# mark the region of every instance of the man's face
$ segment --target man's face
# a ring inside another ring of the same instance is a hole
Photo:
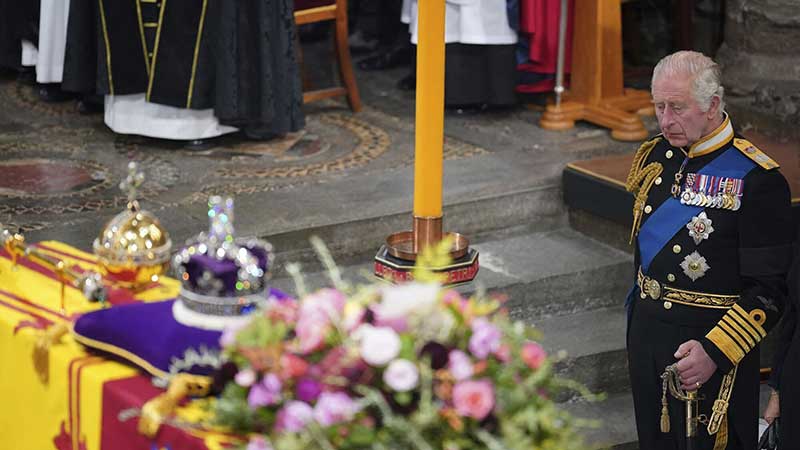
[[[692,145],[714,129],[708,130],[710,124],[709,111],[702,111],[691,93],[690,77],[678,75],[663,75],[656,79],[652,87],[652,95],[657,117],[661,131],[672,146],[679,147],[686,147]]]

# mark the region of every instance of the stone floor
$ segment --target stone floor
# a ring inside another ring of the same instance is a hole
[[[343,102],[331,101],[306,106],[307,126],[300,132],[268,142],[253,142],[236,135],[216,139],[211,148],[201,151],[186,150],[180,143],[113,134],[104,126],[101,115],[78,116],[73,102],[50,104],[39,102],[32,87],[6,79],[0,80],[0,200],[0,221],[27,233],[32,240],[57,239],[86,249],[103,224],[125,205],[124,194],[117,188],[129,161],[137,161],[148,177],[140,198],[143,207],[159,215],[178,243],[205,228],[205,200],[212,194],[232,195],[240,206],[237,221],[243,234],[267,236],[344,220],[362,219],[410,211],[413,174],[414,95],[394,88],[395,81],[404,75],[405,69],[382,72],[356,73],[366,108],[359,114],[350,113]],[[565,132],[548,132],[537,127],[538,110],[521,107],[469,116],[447,113],[445,146],[446,172],[444,197],[446,202],[513,190],[535,182],[555,182],[561,166],[573,159],[631,150],[636,145],[612,141],[604,130],[583,124]],[[540,174],[518,170],[522,168],[549,168]]]

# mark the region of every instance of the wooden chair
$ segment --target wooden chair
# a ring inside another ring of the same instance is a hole
[[[353,71],[352,62],[348,42],[347,0],[294,0],[294,16],[297,26],[324,21],[335,21],[334,47],[341,80],[345,86],[305,91],[303,97],[305,103],[338,96],[346,96],[350,107],[353,112],[358,112],[361,108],[361,102]]]

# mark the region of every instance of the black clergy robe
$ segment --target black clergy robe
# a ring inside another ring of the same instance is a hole
[[[38,0],[21,1],[17,0],[0,0],[0,67],[17,68],[21,67],[21,50],[22,40],[27,40],[36,45],[38,41],[39,13],[40,4]]]
[[[298,130],[303,126],[301,86],[294,45],[295,30],[291,0],[247,0],[235,1],[213,0],[139,0],[135,2],[112,2],[105,0],[76,0],[71,3],[64,78],[65,89],[109,95],[145,94],[148,102],[182,108],[213,109],[221,124],[238,127],[259,138]]]

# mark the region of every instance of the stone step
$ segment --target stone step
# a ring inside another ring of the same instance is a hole
[[[626,320],[624,308],[620,306],[576,313],[532,321],[533,326],[542,332],[542,345],[552,356],[563,350],[566,354],[565,358],[556,363],[555,370],[559,375],[579,382],[594,392],[618,393],[629,390],[630,384],[628,375],[626,346],[625,342]]]
[[[490,239],[495,235],[515,234],[517,229],[523,229],[527,232],[560,228],[566,225],[566,214],[560,199],[561,193],[557,185],[548,185],[512,192],[495,194],[447,204],[444,208],[444,230],[458,232],[466,236],[473,242]],[[381,216],[327,223],[289,231],[261,236],[273,244],[280,260],[300,262],[312,270],[321,270],[317,257],[309,243],[310,236],[320,237],[338,261],[349,265],[371,259],[390,234],[411,229],[413,214],[410,208],[386,213]],[[278,275],[283,274],[279,267]]]
[[[564,403],[561,406],[575,417],[596,422],[594,427],[581,429],[581,434],[588,447],[592,449],[637,450],[638,444],[634,415],[634,411],[632,395],[628,392],[611,394],[601,401],[595,402],[589,402],[579,399]]]

